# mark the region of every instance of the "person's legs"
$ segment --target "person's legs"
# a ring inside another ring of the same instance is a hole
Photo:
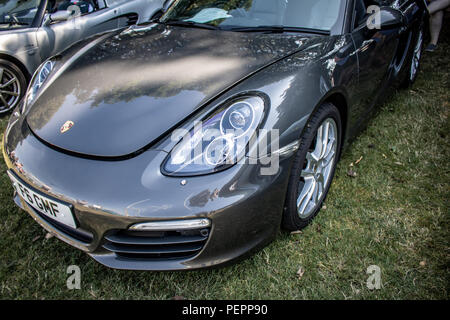
[[[440,33],[442,26],[444,14],[443,10],[450,7],[450,0],[433,0],[428,6],[428,10],[430,14],[430,32],[431,40],[429,45],[427,46],[426,51],[432,52],[436,49]]]
[[[430,31],[431,39],[430,44],[432,44],[436,46],[438,42],[440,32],[442,27],[443,19],[444,14],[443,11],[438,11],[430,17]]]
[[[428,10],[431,16],[432,15],[433,15],[439,11],[443,10],[450,6],[450,0],[433,0],[428,6]]]

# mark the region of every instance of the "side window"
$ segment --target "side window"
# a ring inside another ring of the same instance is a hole
[[[365,22],[368,15],[367,10],[373,5],[381,7],[386,6],[399,6],[409,0],[355,0],[355,6],[353,26],[354,29],[360,26]]]
[[[99,10],[103,9],[107,7],[105,0],[97,0],[96,3],[97,1],[97,6]]]
[[[108,7],[112,7],[123,3],[129,0],[105,0]]]
[[[81,15],[88,14],[94,12],[98,8],[93,0],[85,0],[81,1],[71,0],[49,0],[48,2],[47,9],[48,13],[53,13],[59,11],[64,11],[74,7],[78,7],[79,8],[79,12]]]

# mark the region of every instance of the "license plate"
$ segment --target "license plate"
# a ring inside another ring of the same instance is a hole
[[[77,227],[70,207],[55,200],[34,191],[34,190],[18,180],[15,176],[8,172],[8,174],[12,182],[12,183],[18,194],[24,201],[36,210],[42,214],[65,225],[75,228]]]

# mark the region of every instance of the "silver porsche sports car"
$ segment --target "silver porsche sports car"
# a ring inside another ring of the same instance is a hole
[[[49,57],[67,48],[76,42],[98,33],[148,21],[163,5],[166,0],[85,0],[81,1],[71,0],[0,0],[0,114],[8,111],[14,108],[24,95],[29,80],[39,65]]]

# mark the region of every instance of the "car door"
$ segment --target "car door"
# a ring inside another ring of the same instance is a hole
[[[46,18],[37,32],[37,38],[43,59],[53,55],[64,50],[76,42],[96,34],[118,28],[118,19],[119,13],[117,9],[107,7],[104,0],[92,1],[88,1],[93,4],[90,8],[88,12],[81,12],[81,10],[75,10],[71,7],[66,8],[59,6],[64,0],[57,0],[55,5],[53,1],[53,8],[50,6],[52,1],[49,1],[49,6],[47,12],[47,16],[58,11],[63,11],[68,10],[72,12],[72,17],[65,21],[46,23]],[[76,6],[74,1],[71,6]],[[63,8],[60,10],[57,8]]]
[[[368,28],[367,23],[369,15],[368,10],[370,6],[382,2],[358,0],[354,0],[354,13],[352,37],[354,42],[358,59],[359,73],[359,85],[357,91],[360,100],[360,113],[362,118],[370,115],[370,112],[376,103],[380,94],[388,84],[387,80],[392,69],[392,62],[396,52],[398,41],[399,29],[381,30],[376,28],[372,29]]]
[[[105,0],[100,0],[96,2],[102,7],[96,7],[94,11],[88,14],[84,14],[77,18],[78,20],[77,26],[80,31],[80,40],[84,39],[96,34],[116,29],[119,27],[119,19],[120,13],[119,9],[115,6],[107,6]]]
[[[404,82],[404,78],[402,76],[402,71],[410,72],[411,61],[414,50],[418,40],[419,34],[423,25],[423,12],[422,10],[426,8],[424,0],[395,0],[393,7],[403,12],[402,13],[406,21],[406,27],[399,36],[399,42],[394,63],[394,70],[393,75],[396,85],[400,85]]]
[[[125,0],[105,0],[107,6],[111,8],[114,7],[117,12],[119,17],[118,20],[118,26],[119,28],[128,26],[129,25],[137,23],[138,19],[138,13],[136,12],[132,12],[128,10],[127,6],[133,8],[133,6],[128,5],[133,1]],[[142,1],[137,1],[140,2]]]

